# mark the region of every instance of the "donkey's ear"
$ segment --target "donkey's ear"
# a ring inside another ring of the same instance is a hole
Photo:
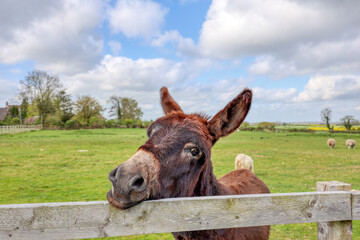
[[[252,95],[252,91],[249,89],[244,89],[241,93],[225,106],[225,108],[216,114],[208,123],[208,127],[210,134],[214,137],[213,144],[221,137],[226,136],[235,131],[241,124],[244,120],[249,110],[251,105]]]
[[[174,111],[174,112],[178,111],[183,112],[181,108],[175,101],[171,96],[168,91],[167,87],[162,87],[160,90],[161,100],[161,104],[163,108],[164,113],[167,114],[168,114]]]

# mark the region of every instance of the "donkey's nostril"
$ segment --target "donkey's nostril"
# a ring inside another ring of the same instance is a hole
[[[134,183],[134,187],[135,186],[139,187],[140,186],[144,183],[144,179],[142,178],[137,179]]]
[[[137,175],[132,178],[131,177],[130,184],[130,188],[136,191],[140,192],[145,190],[146,186],[146,184],[144,179],[141,175]]]
[[[117,170],[117,168],[114,169],[109,173],[108,178],[112,183],[115,183],[115,178]]]

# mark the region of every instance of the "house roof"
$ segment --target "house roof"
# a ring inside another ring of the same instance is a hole
[[[8,108],[0,108],[0,121],[4,121],[6,119],[8,112]]]

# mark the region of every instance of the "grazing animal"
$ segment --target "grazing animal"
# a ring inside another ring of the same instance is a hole
[[[108,177],[112,184],[112,189],[108,192],[107,199],[114,206],[120,209],[127,209],[145,200],[168,198],[204,196],[270,193],[264,182],[247,169],[235,170],[218,179],[214,176],[211,160],[211,148],[220,137],[227,136],[238,128],[245,118],[250,108],[252,97],[252,91],[246,88],[210,120],[199,114],[185,114],[179,106],[170,95],[167,88],[163,87],[160,91],[161,95],[161,102],[165,115],[154,122],[147,129],[148,140],[137,151],[131,158],[111,171]],[[212,230],[194,231],[172,233],[176,240],[204,239],[219,240],[235,239],[240,240],[249,239],[268,239],[270,226],[261,226],[259,227],[252,227]]]
[[[334,148],[336,144],[336,141],[334,139],[330,138],[327,140],[327,144],[330,148]]]
[[[254,166],[253,159],[251,157],[244,154],[238,154],[235,159],[235,168],[236,170],[241,169],[247,169],[253,172],[254,174]]]
[[[347,149],[351,149],[355,147],[356,141],[352,139],[348,139],[347,141],[346,139],[346,146],[349,148]]]

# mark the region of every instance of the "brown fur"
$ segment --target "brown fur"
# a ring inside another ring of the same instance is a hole
[[[150,125],[147,131],[149,139],[139,148],[137,156],[142,156],[152,163],[142,162],[138,158],[133,157],[110,172],[109,178],[113,185],[113,189],[108,194],[109,203],[122,209],[130,207],[144,200],[177,197],[207,196],[245,194],[269,193],[267,186],[249,170],[242,169],[233,171],[218,179],[214,176],[211,160],[211,147],[219,138],[227,135],[236,130],[244,119],[250,107],[252,94],[250,90],[246,89],[236,97],[222,110],[209,121],[203,116],[197,114],[185,115],[179,106],[169,94],[166,88],[161,88],[161,94],[162,104],[166,115],[158,119]],[[268,239],[269,233],[269,226],[257,227],[226,229],[172,233],[177,240],[203,239],[212,239],[216,240],[235,239]],[[147,176],[158,176],[152,178],[151,184]],[[138,181],[131,180],[136,178]]]
[[[181,107],[176,103],[170,95],[167,88],[165,87],[164,87],[160,89],[161,95],[161,102],[163,109],[164,113],[167,114],[172,112],[173,111],[182,111]]]

